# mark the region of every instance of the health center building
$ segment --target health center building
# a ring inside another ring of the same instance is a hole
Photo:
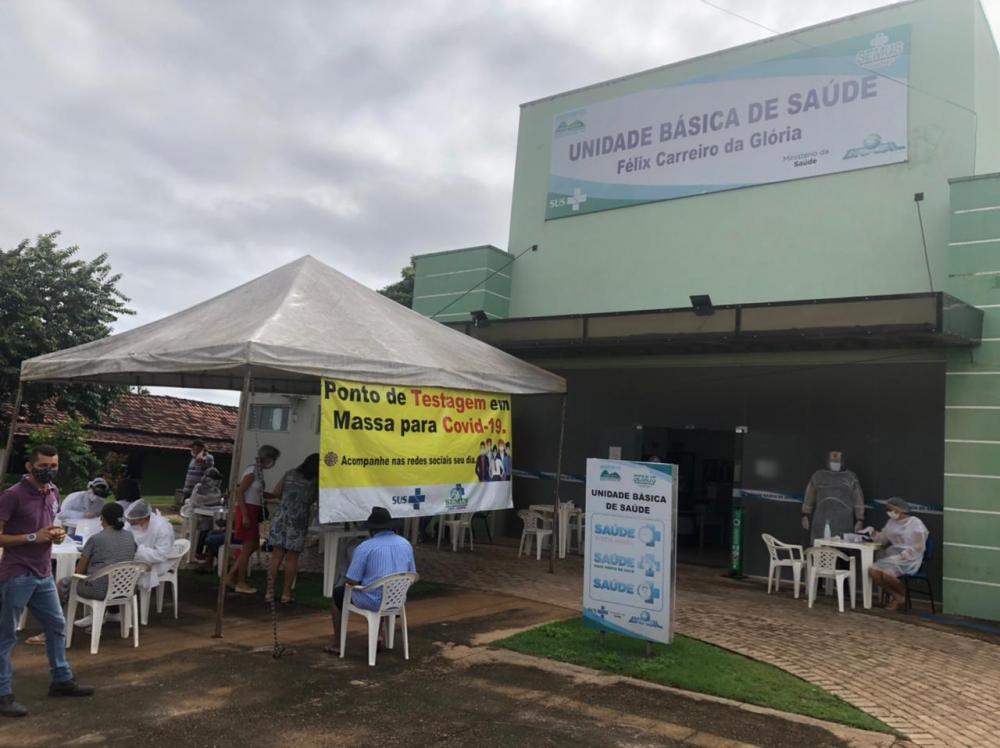
[[[882,527],[885,499],[901,495],[930,529],[935,553],[929,565],[935,597],[948,613],[998,620],[1000,613],[1000,63],[995,39],[978,0],[913,0],[527,103],[521,106],[508,247],[480,246],[417,256],[413,308],[568,379],[562,498],[585,504],[581,477],[587,457],[664,460],[679,465],[678,551],[682,560],[729,566],[735,539],[744,573],[765,575],[768,561],[762,531],[794,544],[808,540],[800,525],[805,487],[830,450],[843,451],[845,467],[858,475],[866,500],[865,524]],[[551,501],[561,405],[552,398],[516,398],[513,443],[516,505]]]

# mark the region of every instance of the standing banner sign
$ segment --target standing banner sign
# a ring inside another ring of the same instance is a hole
[[[365,520],[374,506],[383,506],[396,518],[512,508],[511,396],[507,395],[417,386],[386,385],[326,379],[322,380],[320,448],[319,517],[321,523]]]
[[[648,641],[667,643],[672,642],[676,556],[677,469],[675,465],[599,459],[588,459],[586,487],[587,507],[583,607],[585,624]]]

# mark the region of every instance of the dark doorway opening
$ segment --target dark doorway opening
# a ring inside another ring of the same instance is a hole
[[[735,431],[708,430],[691,427],[681,428],[643,426],[642,461],[657,460],[678,465],[678,506],[677,557],[679,562],[725,567],[729,565],[731,511],[737,448]]]

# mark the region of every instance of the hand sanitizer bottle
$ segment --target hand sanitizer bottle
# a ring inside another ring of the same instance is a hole
[[[824,539],[830,540],[831,536],[831,529],[829,521],[827,520],[824,525]]]

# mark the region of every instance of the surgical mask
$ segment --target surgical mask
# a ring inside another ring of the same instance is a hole
[[[841,470],[842,464],[841,462],[837,462],[831,461],[829,464],[829,468],[831,471],[838,472]]]
[[[899,512],[890,510],[890,511],[886,512],[890,519],[894,520],[898,520],[900,516]]]
[[[45,484],[51,483],[56,480],[58,473],[58,469],[48,468],[43,468],[41,469],[32,469],[31,474],[34,479],[40,483]]]

